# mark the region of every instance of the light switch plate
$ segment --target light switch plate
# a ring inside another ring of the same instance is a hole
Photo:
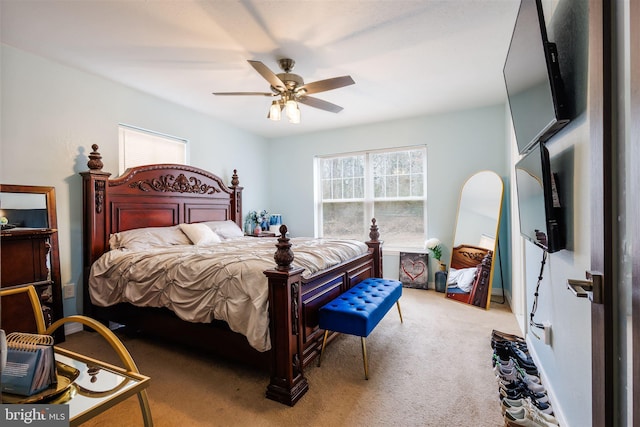
[[[71,283],[72,284],[67,284],[63,286],[64,299],[65,298],[66,299],[75,297],[75,284]]]

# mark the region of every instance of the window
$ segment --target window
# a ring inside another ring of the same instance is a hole
[[[396,247],[423,247],[426,233],[426,147],[353,153],[337,156],[317,157],[315,166],[316,188],[316,213],[317,235],[325,237],[335,237],[367,240],[372,217],[376,217],[385,245]]]
[[[149,164],[169,163],[178,164],[187,164],[187,140],[129,126],[125,125],[119,125],[119,173],[121,174],[128,168]]]

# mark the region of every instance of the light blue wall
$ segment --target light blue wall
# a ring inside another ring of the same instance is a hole
[[[293,137],[269,140],[244,132],[208,117],[88,73],[73,69],[2,44],[2,159],[0,163],[0,182],[55,186],[57,193],[62,282],[68,284],[81,284],[81,193],[79,172],[86,169],[86,160],[92,144],[99,144],[106,171],[117,171],[118,140],[117,125],[123,123],[189,139],[191,165],[218,172],[227,183],[234,167],[238,169],[244,191],[244,210],[261,209],[282,213],[294,235],[313,235],[313,155],[330,154],[360,150],[426,144],[428,152],[428,237],[438,237],[445,244],[444,259],[449,257],[460,189],[467,178],[478,170],[490,169],[506,177],[505,120],[504,106],[498,106],[381,123]],[[81,311],[81,298],[65,300],[65,315]],[[397,274],[397,254],[384,260],[390,274]],[[247,151],[262,155],[246,156]]]
[[[316,155],[334,154],[369,149],[377,149],[426,144],[427,148],[428,237],[437,237],[444,243],[443,259],[449,259],[453,238],[457,207],[461,188],[468,177],[480,170],[493,170],[504,178],[508,175],[505,127],[505,106],[495,106],[387,122],[270,140],[269,182],[275,184],[270,187],[269,209],[282,213],[284,221],[294,235],[312,236],[314,232],[313,160]],[[385,274],[397,278],[398,261],[396,252],[395,259],[385,259]],[[381,238],[384,239],[384,229],[381,223]]]
[[[556,404],[554,408],[561,425],[582,426],[591,425],[591,319],[589,302],[585,299],[575,297],[567,288],[567,279],[584,279],[586,270],[590,270],[591,223],[590,164],[590,150],[587,95],[588,19],[589,0],[562,0],[556,3],[555,9],[548,7],[544,9],[550,41],[557,43],[559,61],[567,95],[566,101],[571,113],[572,122],[546,143],[550,156],[552,170],[558,173],[560,197],[565,209],[567,249],[548,255],[540,285],[535,321],[551,323],[551,345],[529,333],[529,349],[536,359],[547,388]],[[524,242],[524,281],[526,285],[526,321],[532,308],[541,266],[542,251],[531,243]],[[529,329],[539,335],[540,330]]]
[[[87,170],[86,163],[91,144],[98,144],[104,161],[104,170],[118,174],[118,123],[124,123],[189,139],[191,164],[218,173],[225,182],[230,183],[233,167],[241,171],[241,184],[247,188],[243,198],[247,205],[265,205],[268,186],[263,178],[268,172],[262,159],[267,153],[267,140],[239,130],[214,119],[90,74],[67,67],[1,44],[1,91],[2,95],[1,118],[0,183],[51,186],[56,188],[62,284],[78,284],[75,295],[81,295],[82,259],[82,201],[80,172]],[[64,299],[65,316],[82,311],[81,298]],[[257,153],[257,156],[245,156],[247,152]]]

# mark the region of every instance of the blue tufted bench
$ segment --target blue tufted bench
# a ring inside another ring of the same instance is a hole
[[[362,281],[330,302],[321,307],[319,311],[319,327],[325,330],[321,352],[318,362],[319,367],[324,352],[329,332],[333,331],[362,337],[361,338],[365,375],[368,380],[368,365],[365,339],[395,303],[397,307],[402,322],[399,300],[402,294],[402,283],[395,280],[376,278],[369,278]]]

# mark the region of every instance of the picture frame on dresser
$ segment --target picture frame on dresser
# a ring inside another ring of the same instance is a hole
[[[2,229],[0,239],[0,288],[13,288],[34,285],[41,301],[45,321],[48,325],[63,317],[62,287],[60,269],[55,187],[51,186],[0,184],[0,198],[1,202],[0,215],[8,225]],[[21,310],[30,308],[19,307],[2,304],[1,320],[4,331],[32,332],[27,330],[20,324]],[[64,330],[60,329],[53,335],[57,343],[65,340]]]

